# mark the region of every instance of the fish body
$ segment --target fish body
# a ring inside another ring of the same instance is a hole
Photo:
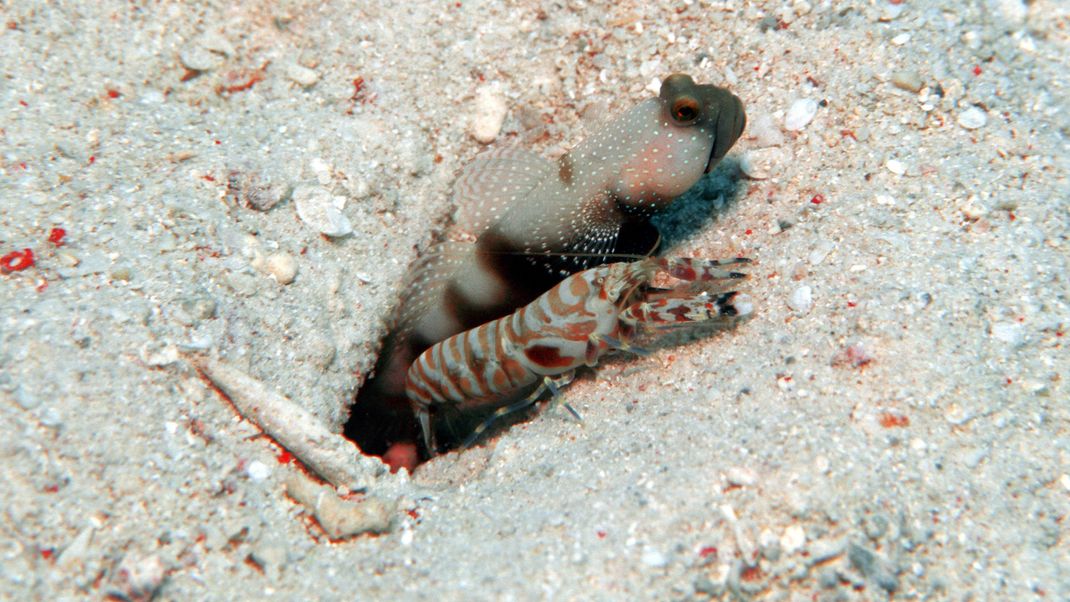
[[[654,257],[627,263],[614,263],[575,273],[516,312],[455,335],[430,347],[413,362],[407,373],[406,394],[421,425],[427,450],[435,452],[431,415],[436,411],[471,412],[489,409],[498,411],[491,418],[530,405],[554,382],[571,379],[571,373],[582,366],[593,366],[608,350],[629,348],[629,342],[640,325],[662,326],[748,315],[752,307],[748,298],[733,291],[713,296],[676,291],[651,293],[646,286],[659,269],[682,280],[703,282],[744,277],[740,272],[725,271],[722,266],[746,263],[747,259],[711,260]],[[510,405],[520,396],[520,405]]]
[[[459,215],[458,224],[475,238],[474,244],[442,243],[412,268],[394,324],[385,341],[374,374],[358,393],[345,432],[368,454],[382,454],[393,441],[413,440],[416,426],[404,389],[409,366],[427,348],[456,334],[511,313],[535,299],[569,275],[602,264],[619,255],[642,256],[655,252],[661,237],[648,219],[686,191],[725,156],[746,125],[742,102],[728,90],[710,85],[697,85],[688,75],[674,74],[664,80],[659,96],[642,102],[606,125],[554,162],[522,149],[500,147],[478,156],[460,174],[453,188]]]

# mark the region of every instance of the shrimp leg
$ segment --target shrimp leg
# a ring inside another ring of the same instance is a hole
[[[497,420],[512,413],[526,409],[535,403],[545,392],[549,391],[553,397],[555,403],[562,403],[565,407],[578,421],[582,422],[582,417],[568,404],[563,402],[563,397],[561,393],[561,388],[573,380],[574,372],[570,372],[554,377],[546,376],[531,394],[516,402],[499,408],[486,419],[466,438],[461,447],[466,449],[472,446],[486,430],[490,428]]]

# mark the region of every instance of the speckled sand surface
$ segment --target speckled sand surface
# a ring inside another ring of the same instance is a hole
[[[35,265],[0,277],[0,599],[73,599],[156,594],[162,599],[705,599],[711,596],[800,600],[947,599],[1070,600],[1070,428],[1068,331],[1070,18],[1064,2],[704,2],[464,2],[342,3],[5,2],[0,40],[0,255],[32,248]],[[648,358],[614,358],[566,390],[584,425],[548,413],[516,426],[486,448],[440,458],[409,479],[380,475],[373,490],[402,496],[390,533],[331,543],[285,491],[280,451],[199,378],[180,354],[200,351],[218,357],[308,407],[336,432],[374,354],[408,262],[449,222],[451,178],[481,147],[468,130],[477,100],[507,109],[496,143],[520,143],[550,157],[563,152],[603,119],[652,94],[649,86],[675,70],[731,88],[748,104],[749,130],[722,166],[664,220],[675,254],[709,257],[748,255],[759,261],[746,288],[757,299],[756,316],[728,332],[675,337]],[[342,237],[325,238],[296,214],[299,197],[316,206]],[[67,231],[60,248],[46,239],[56,227]]]

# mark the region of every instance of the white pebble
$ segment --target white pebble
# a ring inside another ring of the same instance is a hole
[[[291,64],[286,67],[286,76],[290,79],[303,87],[309,87],[317,83],[319,77],[317,73],[313,70],[297,64]]]
[[[736,310],[736,316],[741,318],[750,315],[753,311],[753,307],[754,307],[752,298],[748,295],[744,294],[738,294],[733,300],[733,304]]]
[[[179,50],[179,58],[182,64],[188,69],[194,71],[207,71],[215,68],[222,63],[222,57],[196,44],[190,44]]]
[[[964,424],[973,418],[974,414],[969,410],[956,403],[952,402],[944,411],[945,419],[950,423],[957,426]]]
[[[820,473],[824,474],[828,472],[830,468],[830,461],[827,456],[822,455],[818,455],[815,459],[814,464],[814,468]]]
[[[152,89],[143,91],[139,98],[139,102],[150,105],[163,104],[166,100],[165,95],[160,90]]]
[[[748,178],[759,180],[767,179],[784,163],[790,158],[790,154],[785,151],[780,147],[768,147],[745,151],[740,160],[740,169]]]
[[[987,121],[987,114],[978,107],[972,106],[960,113],[957,119],[958,124],[965,129],[970,130],[978,129],[986,125]]]
[[[921,77],[917,72],[909,70],[903,70],[892,73],[890,80],[893,85],[900,89],[916,93],[920,91],[924,86],[924,82]]]
[[[331,166],[326,161],[320,157],[313,157],[308,161],[309,168],[315,176],[317,180],[320,184],[325,186],[329,184],[333,178]]]
[[[21,384],[15,387],[14,398],[20,407],[25,410],[30,410],[40,405],[40,398],[25,388]]]
[[[656,568],[665,567],[668,563],[667,557],[657,549],[652,547],[646,547],[643,552],[641,558],[642,562],[648,566]]]
[[[907,167],[905,163],[899,160],[895,159],[889,159],[886,163],[886,168],[894,174],[901,176],[905,174],[907,170]]]
[[[121,599],[153,599],[156,593],[167,576],[168,568],[160,557],[154,554],[146,557],[140,557],[134,554],[129,554],[122,559],[114,573],[113,579],[114,591],[120,594]]]
[[[227,56],[233,56],[236,52],[235,48],[222,34],[214,32],[208,32],[198,37],[195,41],[196,44],[210,51],[218,53]]]
[[[834,244],[828,241],[823,241],[818,243],[814,250],[808,255],[808,260],[810,264],[816,266],[823,262],[831,251],[835,248]]]
[[[736,486],[751,486],[755,484],[757,480],[757,475],[750,469],[743,467],[733,466],[728,469],[726,473],[726,478],[729,484]]]
[[[791,131],[799,131],[806,127],[815,117],[818,107],[818,103],[812,99],[799,99],[794,102],[789,109],[785,118],[784,129]]]
[[[249,478],[255,482],[259,482],[263,481],[269,477],[271,473],[271,468],[262,462],[254,460],[247,465],[246,472]]]
[[[762,113],[754,117],[750,122],[748,126],[748,133],[756,138],[755,142],[758,147],[763,147],[778,146],[784,143],[784,136],[770,114]]]
[[[186,68],[195,71],[206,71],[218,67],[222,62],[224,56],[231,56],[235,54],[235,50],[226,38],[217,33],[206,33],[192,40],[179,50],[179,59]]]
[[[1022,0],[998,0],[996,3],[1006,26],[1017,28],[1021,27],[1025,22],[1029,12],[1028,3]]]
[[[907,4],[897,4],[889,2],[885,4],[881,15],[879,19],[882,22],[888,22],[893,21],[899,17],[907,8]]]
[[[758,545],[764,556],[769,557],[774,550],[778,555],[782,550],[779,545],[779,538],[770,529],[766,528],[761,530],[758,536]]]
[[[474,139],[483,144],[488,144],[497,138],[507,113],[507,106],[503,97],[488,86],[477,91],[470,123],[470,133]]]
[[[66,547],[57,560],[59,567],[69,570],[75,570],[81,567],[87,556],[94,531],[93,527],[85,526]]]
[[[661,70],[661,59],[656,57],[651,60],[646,60],[641,63],[639,68],[640,76],[644,78],[650,77]]]
[[[794,310],[801,313],[806,313],[811,309],[813,302],[811,286],[804,285],[797,288],[792,294],[788,301],[788,305]]]
[[[293,192],[292,196],[298,216],[304,223],[318,232],[331,237],[340,237],[352,233],[352,226],[348,218],[343,214],[328,190],[317,185],[299,185]]]
[[[268,256],[265,261],[265,271],[280,284],[286,285],[292,283],[295,278],[298,269],[296,260],[289,254],[280,252]]]
[[[911,34],[907,33],[902,33],[891,39],[892,44],[897,46],[901,46],[907,43],[911,38]]]
[[[1013,347],[1019,347],[1024,343],[1025,337],[1024,327],[1020,324],[1015,322],[996,322],[991,327],[991,334],[993,338],[1008,344]]]
[[[786,554],[790,554],[802,548],[806,540],[806,535],[804,529],[798,525],[791,525],[785,529],[784,533],[780,539],[781,547]]]

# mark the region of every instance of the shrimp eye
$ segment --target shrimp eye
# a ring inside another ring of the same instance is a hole
[[[688,96],[681,96],[673,102],[671,109],[671,113],[674,120],[681,123],[688,123],[693,121],[699,116],[699,104],[695,98]]]

